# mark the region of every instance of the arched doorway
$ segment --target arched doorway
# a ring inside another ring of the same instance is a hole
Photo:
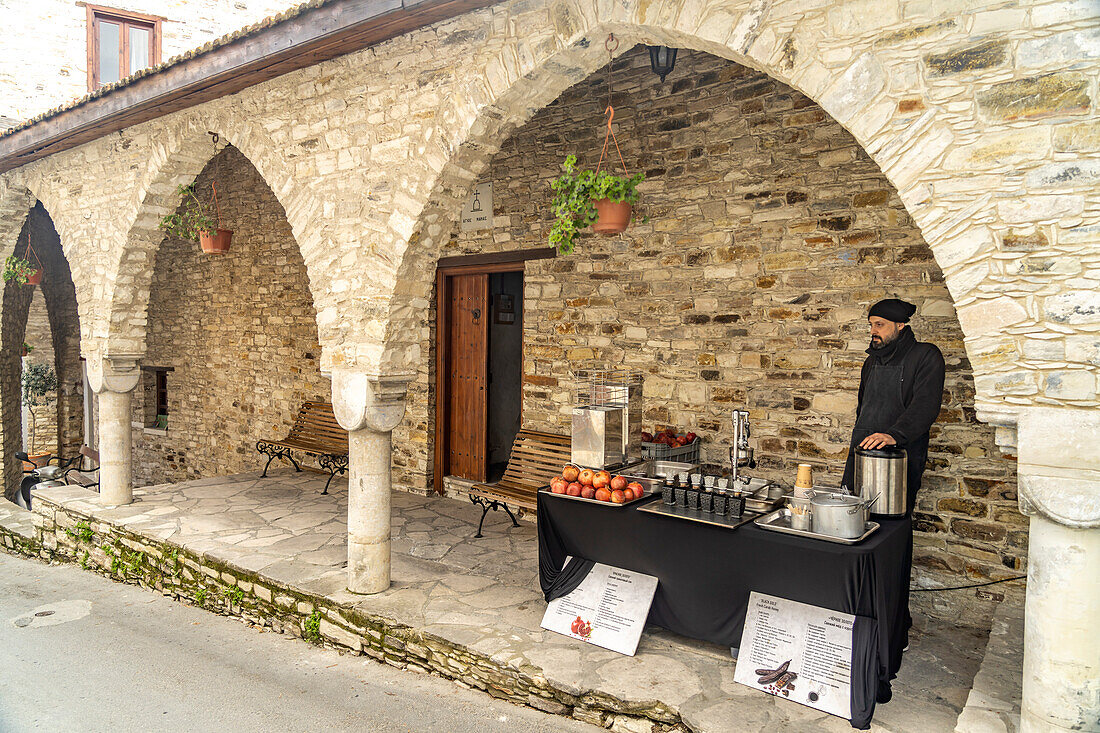
[[[3,329],[5,378],[2,384],[3,416],[3,450],[6,458],[21,450],[69,459],[77,455],[84,440],[84,381],[80,350],[80,329],[75,290],[70,270],[52,219],[41,202],[36,202],[29,212],[19,235],[14,255],[41,265],[42,280],[39,286],[5,283],[3,299]],[[38,404],[32,408],[25,407],[21,388],[22,376],[28,369],[41,371],[58,385],[37,399]],[[11,497],[21,477],[21,464],[12,459],[5,461],[5,495]]]
[[[303,401],[329,401],[330,387],[319,367],[320,352],[315,314],[305,265],[283,208],[256,168],[237,148],[229,146],[208,161],[193,181],[200,197],[209,197],[215,180],[223,227],[234,231],[229,253],[214,255],[202,254],[197,243],[173,235],[163,236],[151,267],[142,373],[134,399],[135,446],[134,485],[176,482],[254,470],[263,465],[254,447],[258,440],[284,436]]]
[[[639,221],[618,239],[586,236],[572,256],[526,262],[523,310],[523,427],[567,434],[574,369],[592,363],[627,366],[644,373],[644,427],[670,426],[699,433],[705,440],[704,460],[718,466],[726,461],[735,407],[752,412],[759,474],[789,484],[800,461],[816,464],[821,481],[838,483],[854,413],[860,366],[867,343],[866,307],[881,297],[902,297],[919,305],[914,331],[943,349],[949,364],[948,384],[918,511],[917,564],[935,573],[1004,577],[1019,572],[1026,555],[1026,534],[1015,501],[1014,463],[1001,457],[991,429],[975,418],[974,380],[954,304],[936,260],[894,187],[854,137],[811,99],[765,74],[708,53],[681,49],[675,72],[663,83],[651,72],[645,47],[637,47],[615,60],[613,75],[617,133],[628,169],[647,173]],[[598,69],[501,139],[493,142],[478,183],[493,183],[494,226],[479,231],[443,226],[438,256],[483,255],[547,247],[551,180],[567,154],[578,154],[582,165],[594,169],[601,150],[607,100],[607,69]],[[410,390],[409,412],[396,440],[398,478],[413,490],[425,490],[434,474],[428,450],[434,418],[433,379],[422,368],[420,389]],[[425,213],[424,227],[455,221],[460,202],[442,203]],[[437,344],[431,332],[418,346],[431,365]]]

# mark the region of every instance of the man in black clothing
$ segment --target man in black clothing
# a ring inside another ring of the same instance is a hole
[[[876,449],[895,445],[907,452],[907,512],[912,514],[927,458],[930,428],[940,411],[945,375],[945,364],[941,352],[934,344],[917,341],[908,322],[916,310],[914,305],[898,299],[885,299],[872,306],[868,315],[871,332],[871,344],[861,372],[856,418],[842,484],[853,489],[855,448]]]

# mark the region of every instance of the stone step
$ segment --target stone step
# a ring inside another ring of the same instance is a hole
[[[984,657],[956,726],[955,733],[1017,733],[1020,729],[1020,704],[1022,689],[1024,619],[1024,606],[1022,597],[1010,597],[996,607]]]

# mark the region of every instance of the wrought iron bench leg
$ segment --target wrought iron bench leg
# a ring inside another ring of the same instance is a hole
[[[276,456],[274,454],[270,454],[268,459],[261,475],[261,478],[266,478],[268,469],[271,463]]]
[[[282,458],[290,461],[294,466],[297,472],[302,472],[301,467],[289,450],[280,446],[273,445],[265,441],[258,441],[256,447],[259,453],[270,455],[261,475],[261,478],[266,478],[268,469],[272,461],[276,458]]]
[[[497,501],[488,502],[481,498],[472,495],[468,495],[472,503],[473,503],[482,507],[482,514],[478,525],[477,532],[474,536],[474,538],[482,538],[483,536],[482,531],[484,519],[490,509],[496,510]]]
[[[327,495],[329,487],[335,475],[346,473],[348,466],[349,456],[345,455],[327,454],[322,454],[318,459],[319,465],[330,472],[330,476],[321,495]]]
[[[516,518],[509,508],[507,504],[502,502],[501,505],[511,519],[515,528],[520,526]]]

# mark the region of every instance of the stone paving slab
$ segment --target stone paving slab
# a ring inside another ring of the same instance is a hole
[[[346,481],[334,480],[329,495],[320,495],[326,478],[285,469],[261,479],[254,473],[137,489],[131,506],[100,508],[95,495],[75,487],[40,489],[40,498],[94,517],[251,571],[277,585],[325,597],[359,611],[431,633],[516,669],[534,668],[553,685],[572,694],[607,694],[641,710],[666,709],[696,731],[763,731],[777,725],[797,730],[852,730],[847,722],[794,703],[759,693],[733,682],[734,663],[727,649],[652,627],[642,636],[636,657],[628,657],[543,630],[539,626],[545,607],[538,584],[536,528],[529,522],[515,528],[504,514],[489,513],[482,539],[472,538],[481,510],[462,500],[393,493],[393,586],[383,594],[360,596],[346,592]],[[919,616],[891,703],[878,706],[872,730],[899,731],[953,730],[986,647],[986,631]]]

